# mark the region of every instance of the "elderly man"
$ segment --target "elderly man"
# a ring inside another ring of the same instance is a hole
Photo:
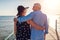
[[[19,22],[23,22],[28,20],[32,20],[37,24],[41,26],[47,28],[44,30],[36,30],[35,28],[31,27],[31,40],[44,40],[45,37],[43,36],[46,35],[48,32],[48,27],[47,16],[40,11],[41,9],[41,5],[39,3],[35,3],[33,7],[33,12],[32,12],[28,15],[20,18],[19,16],[18,20]]]

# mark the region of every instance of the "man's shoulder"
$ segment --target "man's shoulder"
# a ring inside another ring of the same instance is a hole
[[[35,12],[30,12],[30,14],[33,14]]]
[[[42,16],[45,18],[48,16],[44,13],[42,13]]]
[[[30,15],[35,15],[35,12],[30,12]]]
[[[32,13],[34,13],[34,11],[29,12]]]
[[[41,11],[32,11],[34,12],[29,12],[33,15],[41,15],[45,17],[47,17],[47,15]]]
[[[42,13],[42,15],[46,16],[46,14]]]

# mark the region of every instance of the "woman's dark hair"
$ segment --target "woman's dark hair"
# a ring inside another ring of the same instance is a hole
[[[22,6],[18,6],[17,11],[18,11],[17,16],[22,16],[22,12],[26,9]]]

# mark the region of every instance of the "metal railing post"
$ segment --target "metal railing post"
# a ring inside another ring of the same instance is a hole
[[[57,40],[59,40],[59,37],[57,29],[57,19],[56,19],[55,23],[56,21],[55,25],[55,29],[57,38]]]

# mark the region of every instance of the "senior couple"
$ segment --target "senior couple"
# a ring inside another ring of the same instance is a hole
[[[41,5],[39,3],[35,3],[33,6],[32,10],[33,10],[29,15],[25,16],[26,14],[27,8],[29,7],[25,7],[21,5],[19,7],[18,5],[17,11],[18,11],[17,16],[18,17],[14,18],[14,33],[16,37],[16,40],[45,40],[46,36],[47,33],[48,35],[48,27],[47,16],[43,13],[42,13],[41,9]]]

